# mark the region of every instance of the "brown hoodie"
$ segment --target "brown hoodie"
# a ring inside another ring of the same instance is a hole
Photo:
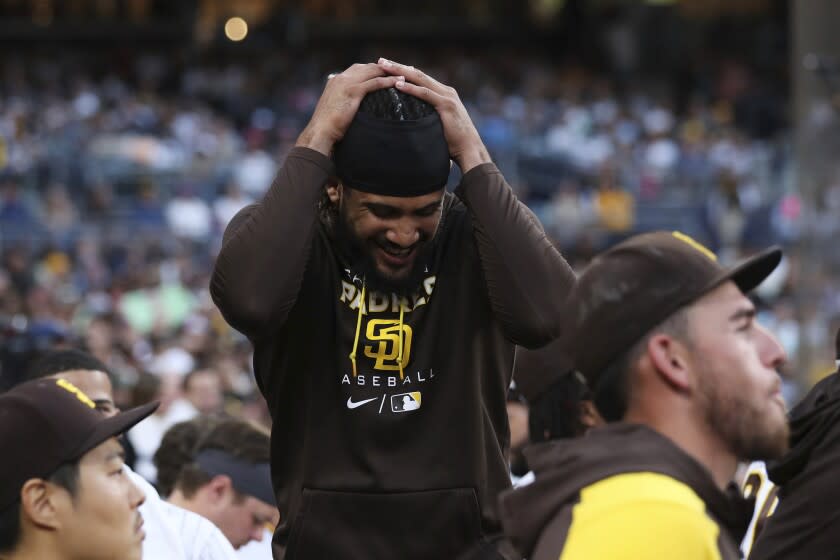
[[[331,160],[313,150],[294,148],[262,202],[245,210],[229,225],[211,282],[211,294],[227,321],[253,341],[255,377],[273,416],[271,475],[283,520],[274,535],[275,559],[453,559],[501,531],[495,504],[498,493],[511,485],[504,454],[509,444],[505,397],[513,366],[514,345],[542,346],[559,334],[562,302],[575,278],[570,268],[550,242],[536,218],[515,196],[494,164],[482,164],[466,173],[454,195],[446,195],[441,222],[426,263],[426,274],[414,294],[407,298],[371,291],[335,245],[329,226],[318,219],[316,204],[333,169]]]
[[[500,499],[500,509],[505,532],[519,552],[530,560],[557,560],[563,554],[567,537],[574,523],[574,509],[580,502],[582,492],[595,484],[615,476],[630,473],[659,473],[688,486],[705,505],[706,513],[720,528],[717,544],[719,559],[735,560],[741,557],[738,545],[750,520],[751,504],[741,499],[736,488],[728,495],[719,490],[707,470],[666,438],[648,427],[628,424],[614,424],[592,431],[586,436],[574,439],[553,441],[526,449],[526,457],[535,474],[535,481],[531,485],[503,493]],[[613,539],[615,535],[603,534],[598,538]]]
[[[820,381],[791,412],[791,449],[780,461],[767,464],[768,476],[779,488],[779,503],[774,512],[767,520],[750,553],[750,560],[818,560],[838,557],[840,548],[840,481],[837,476],[840,465],[840,371]],[[840,347],[840,333],[838,333],[838,347]]]

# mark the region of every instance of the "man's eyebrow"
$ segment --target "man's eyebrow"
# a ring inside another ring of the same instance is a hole
[[[369,209],[387,212],[397,212],[400,210],[393,206],[381,203],[371,202],[364,202],[361,204]]]
[[[414,211],[416,213],[423,213],[429,211],[438,209],[442,204],[442,199],[437,201],[436,201],[429,204]]]
[[[114,405],[113,400],[107,398],[104,398],[100,399],[93,399],[93,401],[97,406],[102,405]]]
[[[729,318],[729,322],[736,322],[745,319],[751,319],[755,318],[756,314],[756,309],[753,307],[742,307],[735,311]]]
[[[105,462],[109,462],[117,458],[125,462],[125,451],[120,446],[120,449],[111,451],[110,450],[104,458]]]

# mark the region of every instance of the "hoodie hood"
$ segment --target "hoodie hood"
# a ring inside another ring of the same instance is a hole
[[[808,463],[812,453],[826,438],[828,434],[840,424],[840,370],[819,381],[790,413],[790,450],[781,460],[768,463],[767,468],[770,479],[777,485],[784,485],[804,470]]]
[[[500,511],[505,531],[519,551],[527,557],[531,555],[545,526],[564,508],[576,504],[583,488],[614,475],[633,472],[653,472],[669,476],[690,486],[705,503],[707,510],[736,543],[740,541],[748,526],[752,512],[752,503],[742,499],[734,486],[731,492],[725,493],[718,489],[707,470],[668,439],[650,428],[640,425],[619,423],[592,430],[588,435],[577,439],[558,440],[530,447],[525,450],[525,455],[535,475],[535,481],[531,485],[503,493],[500,498]]]

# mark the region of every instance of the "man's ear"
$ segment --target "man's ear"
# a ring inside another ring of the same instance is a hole
[[[61,528],[62,512],[72,511],[72,498],[67,490],[38,478],[25,481],[21,491],[21,514],[30,523],[43,529],[54,530]]]
[[[208,497],[212,502],[217,504],[226,501],[233,489],[232,481],[228,475],[215,475],[206,486],[207,494]]]
[[[580,402],[580,417],[581,423],[584,428],[584,431],[588,431],[589,429],[601,426],[605,424],[605,422],[597,410],[592,400],[584,400]]]
[[[342,185],[337,177],[330,177],[327,182],[326,186],[326,190],[329,198],[332,203],[337,205],[339,203],[343,190]]]
[[[688,358],[687,349],[680,341],[666,334],[654,334],[648,341],[646,348],[647,357],[650,361],[659,377],[667,384],[679,392],[687,392],[691,390],[692,384],[690,365]]]

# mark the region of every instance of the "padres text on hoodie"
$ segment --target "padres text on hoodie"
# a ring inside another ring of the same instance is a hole
[[[327,221],[320,219],[315,207],[333,170],[330,159],[307,148],[294,148],[262,202],[243,210],[228,227],[212,280],[211,293],[227,321],[253,341],[256,379],[272,413],[272,478],[283,521],[275,533],[275,559],[403,559],[454,558],[500,530],[496,505],[497,492],[510,486],[504,453],[509,440],[505,403],[515,344],[531,347],[543,345],[558,335],[562,302],[574,280],[574,274],[548,239],[534,215],[519,202],[494,164],[482,164],[466,173],[455,195],[445,195],[441,221],[418,288],[408,297],[371,290],[339,248]]]

